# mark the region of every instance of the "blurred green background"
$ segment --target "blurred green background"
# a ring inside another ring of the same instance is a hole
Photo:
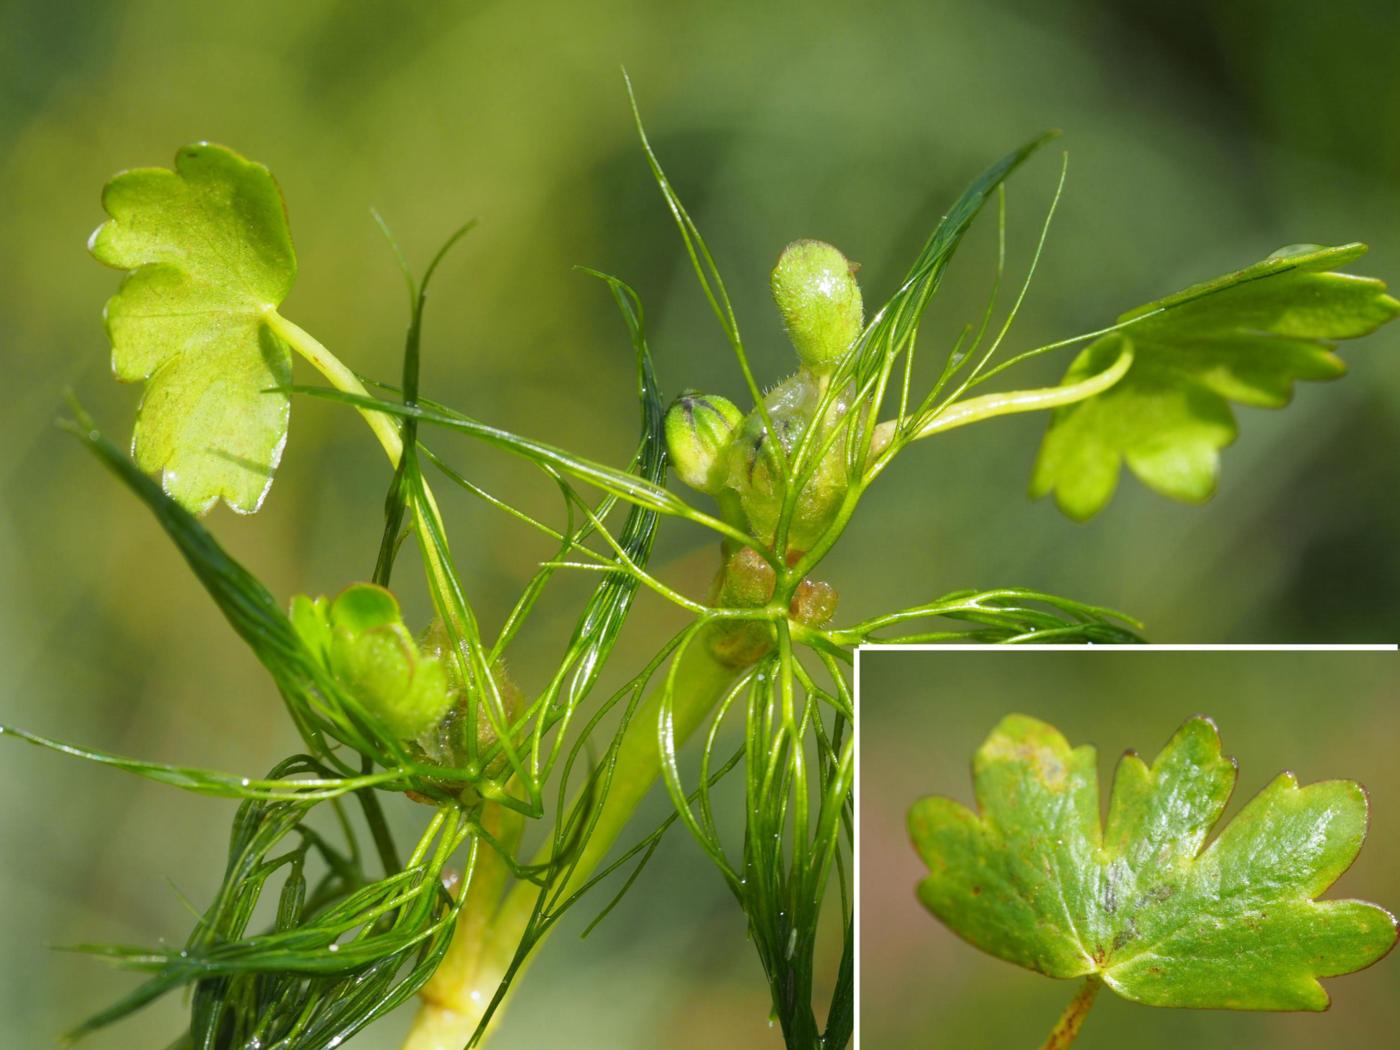
[[[972,806],[971,756],[1002,716],[1016,711],[1049,721],[1075,746],[1088,743],[1098,748],[1102,806],[1106,806],[1113,768],[1121,752],[1132,747],[1150,762],[1182,721],[1200,712],[1216,720],[1226,753],[1237,759],[1240,777],[1222,821],[1227,821],[1282,770],[1292,770],[1303,784],[1336,777],[1357,780],[1367,788],[1371,805],[1369,837],[1357,860],[1325,896],[1374,900],[1395,912],[1400,903],[1400,772],[1394,760],[1400,661],[1395,652],[1003,652],[867,652],[862,656],[859,810],[861,833],[861,1050],[901,1050],[914,1047],[1027,1048],[1040,1045],[1077,988],[983,954],[957,938],[921,907],[913,890],[926,871],[906,837],[905,815],[916,798],[940,794]],[[1282,1050],[1385,1046],[1400,1023],[1400,999],[1395,995],[1400,959],[1392,954],[1364,972],[1325,981],[1333,1006],[1323,1014],[1295,1014],[1153,1009],[1104,993],[1099,997],[1074,1048]]]
[[[470,216],[482,223],[442,270],[428,320],[425,390],[479,417],[617,463],[630,453],[635,425],[628,345],[605,289],[570,267],[582,263],[620,274],[642,293],[665,391],[694,385],[738,396],[741,386],[636,145],[618,67],[629,67],[656,147],[722,265],[763,382],[791,369],[765,278],[782,244],[801,235],[833,240],[859,261],[869,303],[887,296],[941,210],[985,164],[1045,127],[1062,127],[1072,158],[1068,188],[1041,270],[1008,346],[1016,350],[1100,325],[1123,309],[1298,241],[1372,241],[1366,270],[1400,282],[1400,68],[1392,59],[1400,12],[1389,0],[1190,2],[1167,5],[909,2],[874,5],[600,0],[592,4],[299,2],[234,4],[9,0],[0,4],[0,345],[11,395],[0,421],[0,623],[3,721],[139,756],[257,773],[295,745],[275,694],[143,511],[51,424],[71,386],[114,437],[128,433],[138,391],[111,383],[99,309],[118,279],[85,256],[103,180],[122,167],[167,163],[185,141],[217,139],[269,164],[287,193],[302,275],[285,311],[364,373],[393,377],[405,318],[400,279],[367,210],[377,205],[420,267],[446,232]],[[1081,527],[1023,496],[1042,421],[1025,417],[958,432],[909,452],[876,489],[829,569],[850,618],[964,587],[1033,586],[1122,607],[1145,619],[1154,640],[1391,640],[1396,626],[1400,335],[1390,331],[1347,350],[1352,377],[1303,391],[1286,413],[1245,412],[1217,500],[1202,509],[1170,505],[1128,480],[1105,515]],[[131,982],[45,944],[183,937],[190,917],[166,877],[202,905],[220,869],[230,808],[7,744],[0,752],[0,999],[9,1045],[36,1046]],[[562,1022],[576,1047],[772,1045],[757,965],[719,880],[678,835],[631,899],[587,944],[559,936],[512,1012],[502,1046],[537,1047]],[[364,427],[339,406],[304,401],[266,510],[250,520],[217,511],[210,525],[279,594],[334,590],[371,571],[387,469]],[[454,540],[483,623],[496,626],[545,549],[480,504],[447,499]],[[927,325],[927,347],[981,311],[993,240],[986,226],[971,239]],[[472,478],[542,514],[555,508],[548,487],[486,450],[439,439],[436,446]],[[1015,179],[1009,197],[1013,275],[1022,271],[1058,167],[1048,153]],[[514,661],[526,685],[539,685],[587,581],[567,582]],[[686,529],[664,529],[657,556],[666,577],[698,594],[713,568],[708,542]],[[160,1045],[181,1011],[172,1000],[92,1046]],[[631,667],[675,622],[661,610],[640,618],[618,658]],[[1056,379],[1063,359],[1026,378]]]

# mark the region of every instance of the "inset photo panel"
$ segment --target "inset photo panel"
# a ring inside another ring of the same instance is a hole
[[[1392,648],[987,647],[863,649],[858,668],[857,997],[859,1050],[948,1047],[963,1050],[1169,1050],[1301,1050],[1389,1045],[1400,1026],[1400,955],[1392,957],[1400,898],[1400,655]]]

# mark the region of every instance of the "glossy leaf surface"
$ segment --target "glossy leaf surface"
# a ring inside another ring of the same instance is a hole
[[[917,890],[921,902],[960,937],[996,956],[1060,979],[1096,975],[1123,997],[1150,1005],[1259,1010],[1323,1010],[1330,1001],[1317,979],[1349,973],[1379,960],[1396,942],[1395,919],[1380,906],[1353,900],[1316,900],[1348,867],[1362,846],[1367,824],[1367,798],[1358,783],[1336,780],[1300,787],[1290,773],[1278,775],[1207,845],[1237,779],[1233,759],[1222,756],[1218,733],[1208,718],[1187,720],[1150,766],[1131,751],[1118,764],[1105,826],[1101,824],[1095,750],[1087,745],[1072,749],[1057,729],[1027,716],[1011,715],[999,724],[976,754],[973,771],[978,814],[947,798],[923,798],[909,812],[910,835],[930,871]]]

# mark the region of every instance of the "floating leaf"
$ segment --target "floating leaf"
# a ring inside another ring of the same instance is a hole
[[[100,262],[131,272],[104,311],[116,376],[123,381],[147,380],[133,439],[133,455],[143,470],[161,474],[164,490],[193,513],[205,513],[219,498],[240,512],[256,512],[266,494],[286,440],[290,407],[289,394],[263,392],[290,384],[290,352],[266,322],[292,288],[297,266],[280,192],[269,170],[223,147],[202,142],[179,151],[174,169],[137,169],[117,175],[105,187],[102,204],[111,218],[94,232],[89,248]]]
[[[1146,485],[1171,498],[1197,503],[1210,497],[1217,483],[1219,450],[1233,441],[1237,427],[1229,401],[1260,407],[1281,407],[1289,401],[1294,381],[1339,378],[1346,368],[1333,351],[1332,341],[1364,336],[1400,314],[1400,302],[1386,294],[1383,281],[1328,271],[1365,253],[1364,244],[1329,248],[1304,244],[1281,250],[1260,263],[1126,313],[1119,323],[1143,319],[1094,341],[1075,359],[1063,381],[1067,385],[1104,370],[1129,342],[1135,361],[1123,379],[1103,393],[1057,409],[1041,448],[1030,489],[1035,498],[1054,490],[1059,508],[1079,521],[1096,514],[1111,499],[1123,461]]]
[[[1219,736],[1210,720],[1196,716],[1181,727],[1150,767],[1130,751],[1117,767],[1106,827],[1101,826],[1095,750],[1087,746],[1071,749],[1058,730],[1032,718],[1013,714],[999,724],[979,750],[973,766],[979,814],[943,797],[916,802],[909,815],[910,835],[931,872],[917,888],[921,901],[960,937],[996,956],[1057,978],[1095,975],[1125,998],[1155,1006],[1273,1010],[1323,1010],[1330,1001],[1317,979],[1349,973],[1379,960],[1396,942],[1395,918],[1377,905],[1353,900],[1316,900],[1353,862],[1365,837],[1368,800],[1354,781],[1325,781],[1300,788],[1292,775],[1284,772],[1253,798],[1208,846],[1205,841],[1222,813],[1237,778],[1234,761],[1221,755]]]

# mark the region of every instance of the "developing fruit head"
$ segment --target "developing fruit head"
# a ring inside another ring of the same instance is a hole
[[[771,288],[791,340],[803,364],[819,376],[831,372],[863,329],[863,304],[859,285],[854,275],[858,268],[832,245],[817,240],[798,240],[790,244],[783,252],[771,275]]]
[[[847,489],[845,419],[852,406],[847,394],[831,397],[821,419],[815,421],[814,449],[818,457],[816,467],[799,493],[789,525],[787,550],[805,551],[817,542],[832,520]],[[782,464],[761,413],[756,410],[747,417],[728,454],[728,485],[738,494],[742,510],[753,535],[767,543],[773,543],[785,493]],[[790,461],[819,411],[825,383],[805,368],[776,387],[763,399],[773,431]]]
[[[454,651],[450,633],[440,618],[434,618],[421,640],[421,650],[441,661],[447,671],[451,706],[438,723],[420,735],[416,741],[430,759],[444,765],[462,767],[473,752],[479,755],[489,750],[498,740],[497,731],[486,709],[487,700],[481,696],[482,690],[463,677],[460,670],[461,661]],[[509,674],[504,659],[500,659],[491,668],[491,676],[501,704],[501,715],[507,727],[511,724],[524,705],[524,696]],[[478,695],[475,721],[475,749],[470,746],[470,698],[473,691]]]

